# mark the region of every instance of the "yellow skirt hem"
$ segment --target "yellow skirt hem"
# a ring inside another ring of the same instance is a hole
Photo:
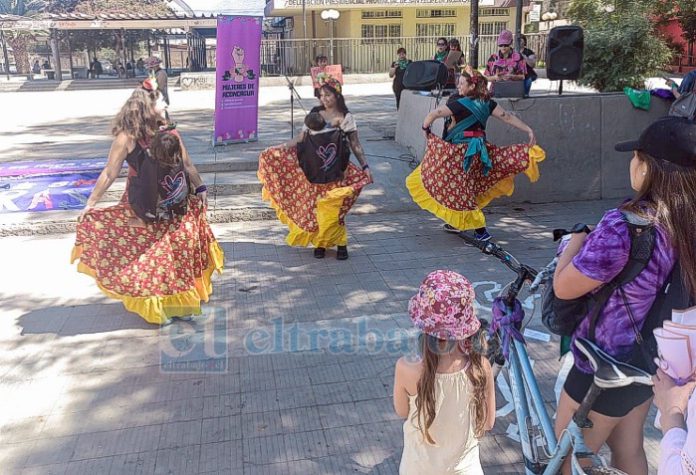
[[[165,323],[168,318],[178,316],[197,315],[201,314],[201,301],[207,302],[212,292],[212,285],[211,278],[214,271],[221,275],[224,265],[224,255],[217,242],[211,242],[209,252],[210,263],[200,277],[196,277],[193,288],[170,295],[158,296],[137,297],[119,294],[108,289],[98,282],[96,282],[100,290],[108,297],[121,301],[126,309],[131,312],[136,313],[149,323],[156,324]],[[80,261],[77,270],[96,279],[97,275],[95,270]],[[71,264],[81,257],[83,250],[82,245],[74,245],[71,255]]]

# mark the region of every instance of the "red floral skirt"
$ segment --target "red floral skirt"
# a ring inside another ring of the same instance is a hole
[[[108,296],[122,301],[127,310],[137,313],[149,323],[161,324],[171,317],[201,314],[201,301],[207,301],[212,291],[211,276],[214,271],[222,272],[224,262],[224,256],[207,221],[205,205],[196,197],[190,197],[187,215],[141,227],[128,224],[133,214],[129,206],[123,202],[115,206],[90,210],[78,224],[75,246],[72,253],[72,263],[79,258],[78,271],[93,277],[102,291]]]
[[[368,184],[368,176],[353,164],[349,165],[341,181],[324,184],[313,184],[308,181],[298,162],[296,148],[272,147],[262,152],[259,159],[258,176],[263,186],[262,197],[270,203],[282,223],[288,226],[289,233],[285,241],[292,246],[307,246],[311,244],[316,247],[329,247],[347,244],[347,235],[345,225],[345,216],[356,201],[363,187]]]
[[[466,151],[467,144],[451,144],[430,133],[428,140],[426,152],[421,164],[406,178],[406,185],[414,201],[425,210],[429,211],[455,228],[463,230],[473,229],[485,226],[485,218],[481,210],[494,199],[501,196],[511,196],[514,191],[514,177],[523,171],[533,183],[539,178],[538,162],[545,160],[545,153],[539,146],[529,147],[526,143],[500,147],[487,143],[488,153],[493,166],[487,175],[483,175],[483,166],[478,157],[474,157],[469,171],[463,170],[463,158]]]

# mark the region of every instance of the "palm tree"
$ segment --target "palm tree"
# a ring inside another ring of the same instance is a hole
[[[28,74],[30,71],[30,67],[28,51],[28,45],[35,37],[35,33],[27,30],[10,30],[4,32],[6,40],[12,48],[17,68],[17,72],[21,74]],[[44,0],[0,0],[0,14],[13,15],[30,18],[38,16],[45,8],[48,3]]]

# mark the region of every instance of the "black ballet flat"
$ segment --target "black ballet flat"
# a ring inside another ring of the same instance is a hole
[[[337,246],[337,252],[336,259],[339,260],[347,260],[349,256],[348,255],[347,246]]]
[[[318,247],[314,249],[314,257],[318,259],[321,259],[325,257],[326,249],[321,247]]]

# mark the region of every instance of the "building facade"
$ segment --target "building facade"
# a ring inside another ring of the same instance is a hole
[[[330,37],[360,39],[368,41],[377,39],[385,40],[407,37],[462,37],[470,34],[470,4],[461,0],[269,0],[264,13],[268,17],[286,17],[286,38],[299,39],[317,39]],[[514,29],[515,21],[515,2],[508,0],[481,0],[479,14],[480,34],[493,35],[504,29]],[[321,12],[329,9],[337,10],[341,16],[334,22],[321,20]]]

